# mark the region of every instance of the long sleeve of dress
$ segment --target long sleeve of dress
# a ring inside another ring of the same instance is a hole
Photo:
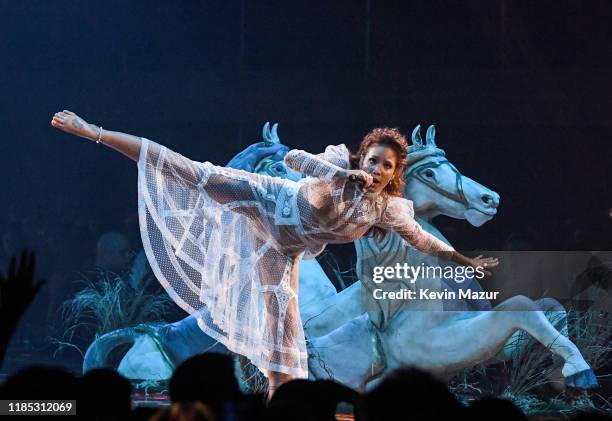
[[[418,250],[424,253],[432,255],[439,256],[444,252],[455,251],[452,247],[426,231],[415,221],[412,202],[404,198],[396,197],[391,197],[388,201],[387,206],[380,220],[376,225],[388,230],[396,231],[401,237]]]
[[[287,166],[294,170],[309,176],[323,179],[330,182],[336,174],[343,169],[348,169],[350,165],[349,162],[349,152],[345,145],[340,145],[331,145],[327,147],[324,153],[316,155],[311,154],[302,150],[292,150],[288,152],[284,159]]]

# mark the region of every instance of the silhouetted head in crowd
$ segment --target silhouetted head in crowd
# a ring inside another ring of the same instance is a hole
[[[467,418],[474,421],[488,421],[493,418],[500,421],[526,421],[529,419],[513,404],[506,400],[491,397],[487,397],[473,402],[466,410]]]
[[[160,410],[156,407],[142,406],[138,406],[133,409],[130,414],[129,421],[150,421],[152,417],[156,415]]]
[[[285,416],[292,419],[298,414],[305,419],[328,420],[332,421],[336,419],[335,416],[337,406],[341,402],[345,402],[358,407],[360,397],[358,393],[354,390],[330,380],[322,380],[312,381],[301,379],[296,379],[281,385],[272,397],[268,406],[271,411],[270,416],[281,416],[284,410],[286,411]]]
[[[96,248],[96,266],[114,273],[118,274],[130,268],[130,263],[133,257],[133,253],[130,248],[129,239],[124,235],[117,232],[106,232],[99,237]]]
[[[78,391],[78,380],[73,374],[59,367],[53,367],[33,366],[24,369],[7,378],[2,389],[2,399],[13,399],[68,400],[72,400],[76,399]]]
[[[394,371],[385,377],[377,387],[364,395],[364,408],[366,419],[370,421],[384,421],[396,419],[425,420],[453,420],[462,418],[464,409],[454,396],[449,391],[446,384],[436,379],[429,373],[413,368],[403,368]]]
[[[359,399],[359,394],[352,389],[329,380],[323,380],[311,381],[303,379],[296,379],[281,385],[274,394],[269,404],[269,417],[275,417],[279,419],[295,419],[296,415],[300,419],[327,420],[333,421],[338,403],[345,402],[356,405]]]
[[[201,401],[211,408],[217,418],[221,418],[227,403],[236,401],[241,395],[235,375],[233,362],[231,356],[215,353],[207,353],[192,357],[183,362],[174,372],[169,384],[169,394],[172,402],[190,402]]]
[[[168,407],[160,410],[152,417],[151,416],[150,421],[216,421],[216,418],[210,408],[201,402],[181,402],[179,403],[174,403]]]
[[[97,369],[87,372],[79,381],[79,391],[78,414],[89,419],[108,420],[126,418],[129,416],[131,409],[131,386],[129,380],[123,377],[114,370],[106,369]]]

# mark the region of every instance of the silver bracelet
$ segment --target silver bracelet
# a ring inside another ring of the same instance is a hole
[[[101,126],[98,128],[100,129],[98,139],[96,141],[97,144],[99,144],[101,140],[102,131],[103,127]]]

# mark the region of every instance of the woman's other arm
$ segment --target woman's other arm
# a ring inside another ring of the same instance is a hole
[[[290,150],[284,158],[286,165],[290,168],[305,175],[323,179],[330,182],[335,178],[350,179],[359,185],[363,191],[372,184],[372,177],[363,171],[350,169],[349,152],[345,145],[329,145],[323,154],[314,155],[302,150]]]
[[[395,197],[390,198],[385,211],[381,220],[377,225],[385,229],[396,231],[401,237],[418,250],[424,253],[436,256],[446,260],[452,261],[465,266],[491,268],[498,265],[498,260],[495,258],[483,258],[481,255],[473,259],[463,255],[450,246],[422,228],[414,218],[414,211],[411,202],[403,198]],[[490,274],[486,269],[485,273]]]
[[[331,181],[335,176],[340,175],[345,171],[345,169],[319,156],[311,154],[303,150],[292,149],[288,152],[284,159],[286,165],[292,169],[306,175]]]

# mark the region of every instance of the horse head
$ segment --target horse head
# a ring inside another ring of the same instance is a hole
[[[289,149],[287,146],[282,144],[278,134],[278,123],[275,123],[270,129],[270,123],[266,122],[262,131],[262,141],[250,145],[231,159],[226,166],[230,168],[238,169],[250,172],[289,179],[293,181],[297,181],[303,177],[302,174],[288,168],[285,164],[283,159]]]
[[[495,216],[500,199],[498,194],[477,182],[463,175],[459,171],[445,156],[445,152],[437,147],[435,140],[435,128],[432,124],[427,130],[425,143],[421,137],[419,124],[412,132],[412,144],[409,148],[408,159],[408,166],[405,176],[405,184],[404,195],[413,201],[416,214],[429,221],[434,217],[441,214],[458,219],[465,219],[474,226],[481,226]]]

